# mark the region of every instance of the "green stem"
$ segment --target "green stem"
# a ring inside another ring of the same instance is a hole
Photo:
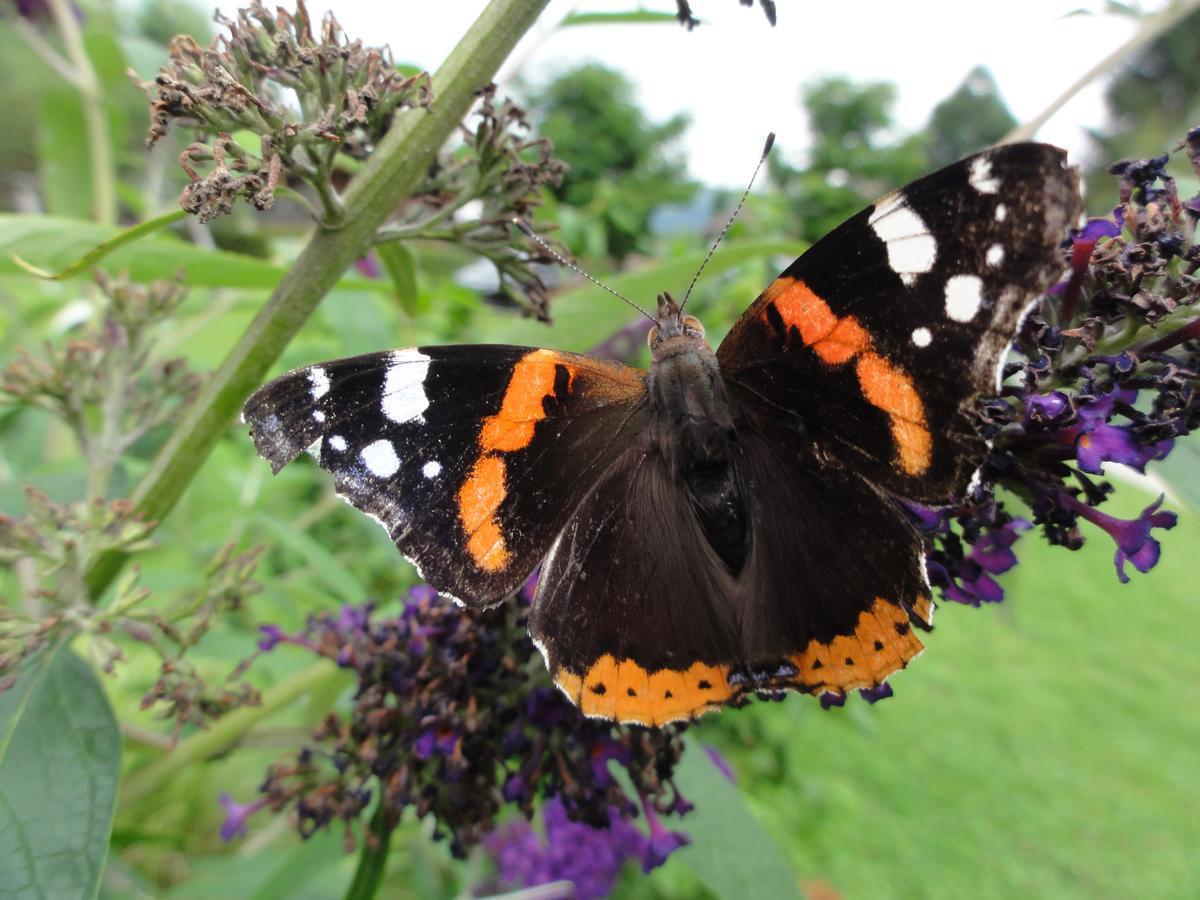
[[[167,785],[177,774],[193,765],[227,751],[238,743],[243,735],[260,722],[307,694],[313,693],[330,681],[344,678],[344,674],[327,660],[305,669],[265,692],[260,706],[240,708],[220,718],[206,730],[198,732],[180,743],[172,750],[129,776],[122,787],[120,799],[123,807],[127,808],[153,796]]]
[[[88,137],[91,167],[93,218],[102,225],[115,225],[117,220],[116,183],[106,108],[98,77],[87,54],[73,5],[67,0],[50,0],[49,4],[62,37],[68,57],[75,71],[81,96],[83,117]]]
[[[371,900],[376,894],[386,870],[386,863],[390,848],[390,841],[394,826],[389,825],[385,799],[381,793],[368,828],[368,836],[363,841],[354,877],[344,896],[346,900]]]
[[[550,0],[492,0],[433,77],[434,108],[428,112],[417,110],[400,115],[360,174],[350,184],[343,199],[347,214],[338,230],[317,230],[258,315],[186,412],[131,497],[136,512],[150,520],[160,520],[171,510],[251,391],[256,387],[344,270],[371,245],[376,231],[404,197],[413,191],[435,156],[469,111],[476,90],[488,83],[522,35],[527,31]],[[110,553],[96,562],[89,573],[88,585],[94,597],[99,597],[122,566],[124,556]]]

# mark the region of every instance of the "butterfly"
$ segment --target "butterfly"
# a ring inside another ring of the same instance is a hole
[[[988,450],[970,418],[976,398],[997,392],[1005,355],[1025,311],[1064,270],[1058,247],[1081,210],[1077,173],[1055,146],[1025,142],[995,148],[952,164],[878,200],[810,247],[752,302],[714,352],[700,323],[666,292],[659,296],[648,371],[585,354],[501,345],[430,346],[386,351],[299,368],[264,385],[244,406],[253,442],[275,472],[309,448],[346,500],[378,521],[427,582],[473,610],[500,603],[541,566],[529,629],[556,684],[586,715],[653,726],[691,717],[766,692],[844,693],[877,687],[924,649],[915,629],[931,628],[933,609],[920,536],[899,501],[939,504],[963,493]]]

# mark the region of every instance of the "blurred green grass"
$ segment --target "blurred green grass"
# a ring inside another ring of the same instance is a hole
[[[1200,519],[1182,514],[1178,526],[1163,537],[1163,561],[1150,573],[1121,586],[1113,575],[1111,541],[1095,531],[1079,553],[1050,547],[1033,531],[1017,545],[1021,563],[1004,578],[1007,602],[978,610],[942,603],[925,653],[894,680],[897,697],[872,707],[853,697],[844,709],[823,713],[798,698],[746,710],[741,724],[727,714],[700,731],[729,751],[743,789],[806,883],[830,887],[846,900],[923,897],[1188,898],[1200,897],[1200,736],[1195,551],[1200,545]],[[1115,510],[1131,515],[1151,498],[1124,484]]]

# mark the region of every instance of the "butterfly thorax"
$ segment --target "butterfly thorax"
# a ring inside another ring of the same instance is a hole
[[[651,417],[647,436],[649,451],[660,454],[672,475],[684,481],[709,542],[732,571],[739,571],[745,559],[745,525],[744,508],[734,476],[735,431],[728,398],[715,353],[705,339],[703,327],[695,317],[686,316],[668,293],[659,296],[659,316],[649,336],[652,360],[647,386]]]

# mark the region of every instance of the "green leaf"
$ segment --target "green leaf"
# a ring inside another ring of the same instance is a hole
[[[1165,486],[1171,496],[1195,513],[1200,514],[1200,481],[1195,474],[1200,471],[1200,435],[1191,435],[1183,438],[1177,438],[1171,451],[1165,459],[1152,464],[1150,473]]]
[[[412,253],[402,242],[394,241],[378,245],[375,250],[391,279],[395,295],[405,313],[414,317],[424,311],[418,286],[416,261]]]
[[[105,266],[111,270],[128,272],[134,281],[170,279],[181,273],[185,285],[202,287],[271,288],[282,278],[285,269],[256,258],[223,251],[205,249],[166,235],[147,237],[143,233],[119,243],[105,255]],[[119,229],[76,219],[38,215],[0,214],[0,275],[26,274],[31,266],[44,272],[61,273],[104,244],[116,240],[122,234]],[[339,281],[339,287],[378,291],[389,289],[388,285],[374,280],[349,276]]]
[[[59,281],[68,279],[85,271],[90,271],[103,259],[118,248],[162,229],[183,218],[186,214],[182,209],[166,213],[120,231],[113,237],[99,244],[60,271],[50,272],[28,263],[17,254],[13,254],[13,261],[24,270],[40,278]]]
[[[691,837],[692,843],[671,857],[689,868],[719,897],[752,900],[759,898],[803,898],[797,878],[773,837],[754,816],[737,788],[717,768],[699,741],[691,738],[676,770],[676,781],[683,795],[695,802],[695,808],[677,826]]]
[[[54,214],[84,219],[91,217],[93,193],[88,135],[84,123],[83,108],[79,92],[71,86],[64,84],[46,91],[39,99],[38,158],[40,165],[40,180],[45,207]]]
[[[368,592],[350,569],[345,566],[319,542],[289,524],[260,513],[254,517],[255,521],[281,545],[286,547],[308,563],[309,569],[317,580],[342,602],[356,604],[364,602]]]
[[[115,717],[93,669],[60,644],[27,661],[16,684],[0,697],[0,822],[0,885],[15,896],[44,897],[95,897],[107,854],[120,766],[121,741]]]
[[[601,24],[650,24],[679,23],[676,15],[672,13],[658,12],[639,10],[608,13],[602,12],[594,12],[572,13],[560,21],[560,27],[566,27]]]

